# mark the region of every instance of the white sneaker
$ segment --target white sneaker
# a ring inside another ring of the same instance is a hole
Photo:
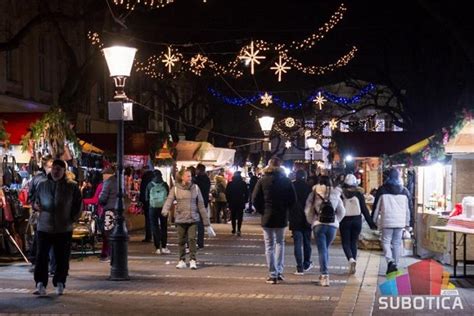
[[[161,254],[169,254],[172,252],[167,248],[162,248],[161,250]]]
[[[64,284],[60,282],[58,282],[57,285],[56,290],[56,294],[59,295],[63,295],[64,291]]]
[[[197,265],[195,260],[190,260],[190,269],[196,270],[197,269]]]
[[[38,282],[36,286],[36,289],[33,293],[33,294],[41,296],[46,296],[47,294],[46,289],[42,282]]]
[[[349,274],[355,274],[356,272],[356,260],[352,258],[350,258],[349,263]]]
[[[180,260],[176,266],[177,269],[183,269],[187,268],[186,262],[184,260]]]
[[[159,255],[163,253],[162,252],[160,249],[156,249],[155,254]]]
[[[304,272],[301,272],[298,271],[294,272],[294,276],[295,275],[301,276],[304,275]]]
[[[320,278],[320,285],[324,287],[329,287],[330,285],[329,279],[329,275],[322,275]]]

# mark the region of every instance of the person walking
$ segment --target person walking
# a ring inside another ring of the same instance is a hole
[[[170,251],[167,247],[167,227],[168,217],[162,215],[162,209],[169,193],[169,185],[163,180],[161,170],[154,170],[153,173],[154,176],[152,180],[148,185],[146,189],[146,199],[149,205],[149,209],[150,223],[156,254],[170,254]]]
[[[247,185],[241,177],[241,173],[238,171],[235,172],[231,182],[227,185],[225,194],[231,212],[232,234],[237,234],[237,236],[241,236],[241,229],[243,218],[243,211],[245,207],[245,204],[248,199],[248,192]]]
[[[32,215],[32,223],[36,222],[39,215],[39,210],[35,209],[36,193],[40,184],[48,179],[48,176],[51,171],[53,161],[52,156],[48,155],[41,158],[41,167],[28,184],[28,202],[32,207],[34,215]],[[32,244],[29,250],[29,259],[32,265],[29,271],[34,273],[35,264],[36,260],[37,246],[37,224],[33,225],[34,234]],[[50,254],[49,271],[53,275],[56,268],[56,265],[53,251],[51,249]]]
[[[311,188],[307,183],[307,172],[301,169],[296,171],[296,178],[293,184],[297,197],[297,201],[292,209],[290,209],[289,216],[289,228],[292,232],[294,243],[294,254],[297,266],[297,269],[294,275],[301,275],[313,268],[313,264],[311,260],[312,251],[311,244],[311,225],[307,222],[304,210],[307,198],[311,192]]]
[[[201,192],[206,210],[208,213],[209,207],[208,209],[209,203],[209,196],[211,184],[209,177],[206,173],[206,167],[202,164],[198,164],[196,167],[196,171],[197,175],[194,179],[194,183],[198,186]],[[204,235],[205,231],[202,218],[201,218],[198,224],[197,243],[199,249],[204,248]]]
[[[216,175],[215,180],[215,187],[213,193],[213,195],[215,199],[216,207],[216,222],[219,223],[221,222],[221,212],[222,214],[222,219],[224,224],[227,223],[227,216],[226,212],[227,202],[225,193],[226,189],[227,183],[224,176],[219,174],[220,175]]]
[[[378,226],[382,228],[382,245],[385,258],[387,262],[387,274],[396,271],[399,262],[401,250],[403,228],[409,227],[410,221],[411,207],[410,199],[411,201],[410,193],[402,184],[398,170],[393,168],[389,170],[387,181],[378,189],[374,202],[374,207],[373,220],[379,224]],[[377,220],[380,214],[380,221]]]
[[[253,213],[253,207],[252,198],[252,194],[256,184],[258,181],[258,177],[251,172],[248,173],[250,179],[249,182],[249,194],[248,207],[245,212],[251,214],[249,213]]]
[[[118,191],[117,178],[115,174],[115,168],[111,166],[107,167],[103,171],[103,184],[102,189],[99,195],[99,204],[103,207],[103,212],[101,219],[103,229],[102,238],[102,249],[100,261],[104,262],[109,262],[111,253],[109,238],[112,230],[114,226],[115,215],[115,211],[117,204],[117,197]]]
[[[342,187],[342,195],[344,206],[346,210],[346,214],[340,223],[340,232],[343,250],[349,263],[349,273],[353,275],[356,271],[357,255],[357,245],[362,227],[362,214],[371,229],[376,229],[376,226],[371,217],[364,197],[362,188],[358,187],[356,177],[352,174],[346,174]]]
[[[39,213],[37,232],[38,236],[38,244],[34,277],[36,288],[35,294],[43,296],[47,295],[46,289],[48,284],[48,262],[50,249],[52,247],[56,261],[57,267],[52,281],[58,295],[63,295],[69,268],[69,259],[73,227],[73,222],[80,217],[82,201],[81,194],[77,184],[66,179],[65,175],[66,169],[66,164],[63,160],[55,159],[52,164],[52,169],[47,180],[40,183],[36,191],[34,204]]]
[[[284,169],[280,168],[281,162],[279,158],[272,158],[269,162],[268,167],[263,170],[264,175],[256,184],[252,197],[253,203],[258,213],[261,214],[261,225],[263,230],[264,238],[266,259],[269,273],[266,283],[272,284],[276,284],[280,281],[284,281],[283,271],[284,269],[284,251],[285,231],[288,224],[288,213],[296,201],[296,194],[291,181],[285,176]]]
[[[339,223],[343,218],[345,214],[345,210],[339,191],[333,190],[330,178],[327,176],[319,176],[316,180],[316,184],[313,186],[312,191],[309,195],[306,202],[305,211],[308,221],[311,225],[317,244],[321,274],[319,278],[320,285],[325,287],[330,286],[328,267],[329,259],[329,249],[331,244],[335,238],[337,229],[339,227]]]
[[[201,217],[205,227],[210,225],[206,210],[204,206],[204,201],[198,185],[192,183],[191,171],[182,169],[178,172],[175,186],[171,189],[163,208],[162,215],[166,217],[174,201],[176,201],[175,212],[175,220],[178,236],[178,243],[179,261],[176,268],[183,269],[187,267],[185,246],[187,242],[189,246],[190,259],[189,266],[192,269],[197,269],[196,256],[197,249],[196,244],[196,235],[198,223]]]
[[[146,199],[146,189],[148,185],[153,179],[153,173],[147,165],[143,167],[143,174],[141,178],[140,187],[139,201],[142,203],[145,220],[145,236],[142,242],[151,242],[152,238],[150,222],[149,211],[149,205]]]

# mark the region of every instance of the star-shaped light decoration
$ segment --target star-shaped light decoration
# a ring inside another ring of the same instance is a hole
[[[285,143],[285,147],[288,149],[292,147],[292,144],[290,140],[287,140]]]
[[[286,65],[286,61],[282,63],[282,57],[280,54],[279,58],[279,62],[274,64],[276,65],[274,67],[270,67],[270,69],[275,70],[275,74],[279,75],[278,76],[278,82],[281,82],[281,79],[282,73],[287,73],[287,69],[288,70],[292,68],[288,66],[284,66]]]
[[[338,124],[337,120],[333,118],[329,123],[329,128],[330,126],[331,130],[333,130],[337,128],[337,124]]]
[[[190,64],[191,66],[191,71],[196,74],[199,75],[201,75],[201,71],[205,68],[205,64],[208,62],[208,58],[198,53],[198,54],[191,58]]]
[[[251,68],[251,74],[254,74],[254,64],[260,64],[259,58],[260,59],[264,59],[267,57],[263,56],[259,56],[258,54],[260,50],[257,49],[255,52],[254,47],[254,43],[252,40],[250,46],[250,51],[246,50],[244,50],[244,55],[241,55],[237,57],[241,60],[245,60],[245,62],[250,64]]]
[[[289,128],[291,128],[295,126],[295,122],[294,118],[290,117],[289,117],[287,118],[286,118],[284,122],[285,122],[285,126]]]
[[[168,72],[171,73],[171,70],[174,65],[175,67],[175,62],[176,62],[180,59],[175,56],[175,55],[171,53],[171,47],[168,47],[168,53],[164,55],[165,59],[162,60],[166,67],[168,67]]]
[[[264,94],[260,96],[261,100],[261,104],[263,104],[267,107],[274,102],[272,100],[272,95],[269,95],[266,91],[265,94]]]
[[[319,105],[319,109],[322,110],[322,106],[327,100],[323,97],[325,96],[322,96],[321,92],[318,92],[317,96],[316,97],[313,101],[314,102]]]

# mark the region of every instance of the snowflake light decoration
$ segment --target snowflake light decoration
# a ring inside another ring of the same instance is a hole
[[[322,110],[322,106],[327,100],[323,97],[325,96],[322,96],[321,92],[318,92],[317,97],[312,101],[319,105],[319,109]]]
[[[295,126],[295,122],[294,118],[290,117],[289,117],[285,119],[285,126],[289,128],[291,128]]]
[[[285,147],[288,149],[292,147],[292,144],[290,140],[287,140],[285,143]]]
[[[245,60],[245,62],[250,64],[251,68],[251,73],[253,76],[254,72],[254,67],[255,63],[260,64],[259,58],[260,59],[264,59],[267,57],[263,56],[259,56],[258,54],[260,50],[257,49],[255,52],[254,47],[254,43],[252,40],[250,46],[250,51],[246,50],[244,50],[244,54],[237,57],[241,60]]]
[[[278,82],[281,82],[281,79],[282,73],[287,73],[287,69],[288,70],[292,68],[288,66],[284,66],[286,65],[286,61],[282,63],[282,57],[280,54],[279,58],[279,62],[274,64],[276,65],[274,67],[270,67],[270,69],[275,70],[275,74],[279,75],[278,76]]]
[[[333,118],[329,123],[329,128],[330,126],[331,130],[333,130],[337,128],[337,124],[338,124],[337,120]]]
[[[263,104],[267,107],[274,102],[272,100],[272,95],[269,95],[266,91],[265,94],[264,94],[260,96],[261,100],[261,104]]]
[[[190,64],[191,66],[191,71],[196,74],[199,75],[201,75],[201,71],[205,68],[205,64],[208,62],[208,58],[198,53],[198,54],[191,58]]]
[[[165,59],[162,60],[162,61],[168,69],[168,72],[171,73],[171,69],[175,66],[175,62],[176,62],[180,59],[175,56],[177,55],[172,54],[171,49],[171,47],[168,47],[168,53],[163,55]]]

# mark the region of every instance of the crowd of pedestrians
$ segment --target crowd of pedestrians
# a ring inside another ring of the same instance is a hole
[[[240,172],[235,172],[229,184],[222,173],[216,176],[214,190],[204,165],[200,164],[194,169],[182,169],[177,173],[174,185],[170,188],[159,170],[147,170],[143,173],[139,198],[143,206],[146,226],[144,242],[153,242],[156,254],[170,254],[167,244],[168,215],[174,205],[173,215],[178,237],[178,269],[188,268],[185,254],[189,253],[189,269],[197,269],[197,249],[204,247],[204,229],[210,226],[209,203],[211,194],[216,205],[215,221],[227,223],[226,208],[230,208],[231,233],[241,237],[244,210],[252,212],[254,208],[260,216],[268,271],[267,284],[277,284],[284,281],[285,236],[288,223],[294,243],[294,255],[296,263],[295,275],[302,275],[314,267],[312,260],[312,234],[317,245],[321,286],[330,286],[329,272],[330,248],[339,228],[343,250],[348,262],[350,275],[355,273],[357,264],[357,245],[364,218],[371,229],[381,228],[383,250],[387,263],[387,274],[396,271],[399,262],[403,229],[410,224],[411,209],[409,192],[403,187],[398,170],[390,170],[387,181],[377,190],[372,214],[366,204],[364,196],[355,176],[350,173],[339,178],[338,185],[333,185],[332,180],[327,174],[309,178],[304,170],[297,170],[293,182],[287,177],[278,158],[272,158],[259,179],[252,174],[248,185],[243,179]],[[35,237],[36,252],[32,259],[34,263],[35,294],[45,295],[48,282],[48,270],[54,276],[52,281],[58,295],[63,295],[68,273],[73,224],[80,216],[82,206],[94,206],[101,221],[103,244],[100,257],[101,261],[110,261],[109,233],[114,226],[114,214],[117,203],[117,176],[113,167],[105,167],[94,190],[89,190],[88,197],[83,199],[77,183],[66,175],[67,165],[63,160],[45,158],[40,171],[31,181],[29,198],[33,208],[38,215],[38,222]],[[48,262],[52,262],[56,265],[48,267]]]

